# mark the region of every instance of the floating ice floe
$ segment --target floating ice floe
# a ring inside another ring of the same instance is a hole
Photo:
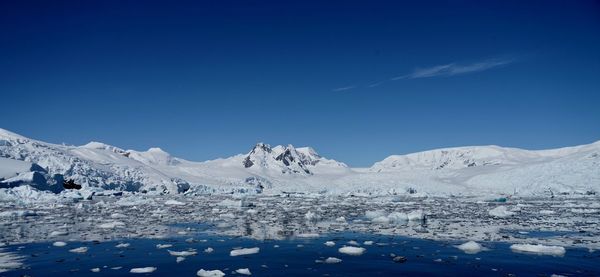
[[[99,228],[108,229],[112,229],[120,227],[124,227],[125,225],[125,223],[118,221],[111,221],[113,222],[108,222],[98,225]]]
[[[325,262],[323,263],[329,264],[333,264],[342,262],[342,260],[338,258],[333,257],[329,257],[323,261]]]
[[[456,247],[461,250],[467,254],[476,254],[486,249],[483,247],[478,243],[474,241],[470,241],[468,242],[467,242],[457,246]]]
[[[69,252],[80,254],[85,253],[87,252],[89,248],[87,247],[77,247],[79,248],[70,249]]]
[[[251,248],[244,248],[231,250],[230,255],[230,256],[234,256],[247,255],[259,253],[260,248],[258,247],[255,247]]]
[[[354,240],[351,240],[346,243],[350,245],[359,246],[360,244],[358,242]]]
[[[244,275],[252,275],[249,269],[247,268],[241,268],[234,271],[236,272],[236,273]]]
[[[157,268],[155,267],[144,267],[140,268],[132,268],[130,271],[130,273],[151,273],[157,270]]]
[[[120,243],[115,246],[117,248],[126,248],[130,246],[130,244],[128,243]]]
[[[61,236],[65,236],[68,235],[68,232],[64,231],[53,231],[48,235],[51,237]]]
[[[189,250],[179,251],[175,251],[167,250],[171,256],[185,257],[195,255],[197,254],[197,251],[194,249],[187,249]]]
[[[186,260],[186,258],[182,256],[178,256],[176,259],[176,263],[178,263],[182,262]]]
[[[374,244],[374,242],[372,241],[364,241],[363,244],[369,246]]]
[[[15,270],[21,268],[23,265],[23,261],[25,257],[14,254],[16,253],[9,252],[5,252],[4,253],[5,249],[0,248],[0,273],[6,272],[11,270]]]
[[[165,205],[169,205],[176,206],[186,205],[186,203],[175,200],[167,200],[165,203]]]
[[[563,256],[566,252],[565,248],[560,246],[547,246],[540,244],[535,245],[533,244],[514,244],[509,247],[514,252],[532,254],[548,255],[559,256]]]
[[[224,275],[226,274],[219,270],[209,270],[199,269],[201,270],[197,271],[197,276],[202,277],[219,277],[226,276]]]
[[[425,213],[421,210],[415,210],[408,213],[397,212],[393,212],[387,215],[386,215],[385,211],[379,210],[375,211],[367,211],[364,216],[371,220],[371,222],[381,224],[399,224],[408,222],[413,221],[422,221],[425,217]]]
[[[323,244],[329,247],[335,246],[335,242],[331,241],[328,241]]]
[[[209,247],[205,249],[204,252],[207,253],[211,253],[215,250],[213,248]]]
[[[53,243],[53,246],[58,247],[63,247],[67,245],[67,243],[65,242],[59,241],[57,241]]]
[[[97,267],[95,268],[90,269],[90,271],[96,273],[100,272],[100,268]]]
[[[514,212],[508,210],[506,206],[499,206],[495,208],[488,211],[488,214],[493,217],[503,218],[511,216],[515,214]]]
[[[158,244],[157,243],[156,248],[160,249],[169,248],[173,246],[172,244]]]
[[[359,247],[349,246],[340,247],[338,251],[343,254],[351,255],[356,256],[362,255],[366,250],[365,248]]]

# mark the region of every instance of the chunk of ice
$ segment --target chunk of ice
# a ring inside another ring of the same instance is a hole
[[[258,247],[255,247],[251,248],[247,248],[235,249],[230,252],[230,256],[234,256],[247,255],[259,253],[260,248]]]
[[[224,275],[226,274],[219,270],[209,270],[199,269],[201,270],[197,271],[197,276],[202,277],[219,277],[226,276]]]
[[[236,273],[244,275],[252,275],[249,269],[247,268],[241,268],[234,271],[236,272]]]
[[[478,243],[474,241],[471,241],[467,242],[457,246],[456,247],[461,250],[467,254],[475,254],[480,252],[484,250],[484,248]]]
[[[514,252],[522,253],[537,254],[544,255],[563,256],[566,252],[565,248],[560,246],[547,246],[540,244],[535,245],[533,244],[514,244],[509,247]]]
[[[344,254],[356,256],[362,255],[366,250],[365,248],[359,247],[349,246],[346,246],[339,248],[339,252]]]
[[[132,268],[130,271],[130,273],[151,273],[157,270],[157,268],[155,267],[144,267],[140,268]]]

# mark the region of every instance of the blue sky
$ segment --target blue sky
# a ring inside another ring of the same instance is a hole
[[[0,127],[28,136],[53,143],[84,144],[93,139],[128,149],[142,150],[156,145],[175,155],[191,160],[205,160],[247,152],[257,142],[313,147],[323,155],[357,166],[367,166],[388,156],[442,147],[491,144],[536,149],[582,144],[600,140],[600,5],[597,1],[379,1],[227,1],[67,1],[1,1],[0,14]]]

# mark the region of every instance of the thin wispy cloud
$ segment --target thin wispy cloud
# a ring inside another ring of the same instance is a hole
[[[343,87],[332,89],[332,91],[337,92],[339,92],[349,90],[355,88],[355,86],[346,86],[348,87]]]
[[[479,62],[468,64],[463,64],[453,63],[441,65],[438,65],[426,68],[416,68],[413,72],[409,74],[391,78],[391,80],[412,79],[421,78],[425,78],[443,76],[451,76],[479,72],[510,64],[514,62],[514,59],[492,59]]]
[[[441,77],[446,77],[466,74],[480,72],[508,65],[516,62],[516,58],[495,58],[472,63],[457,63],[457,62],[422,68],[417,68],[407,74],[388,79],[388,81],[393,81],[424,78]],[[380,82],[375,82],[362,86],[349,86],[332,89],[333,92],[341,92],[361,87],[372,88],[385,84],[387,81],[378,81]]]

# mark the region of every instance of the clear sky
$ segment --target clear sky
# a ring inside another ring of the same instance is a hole
[[[223,1],[0,1],[0,127],[40,140],[78,145],[96,140],[127,149],[143,150],[156,145],[181,158],[199,161],[248,152],[256,142],[313,147],[323,155],[356,166],[367,166],[388,156],[442,147],[491,144],[536,149],[591,143],[600,139],[600,2],[594,1]]]

